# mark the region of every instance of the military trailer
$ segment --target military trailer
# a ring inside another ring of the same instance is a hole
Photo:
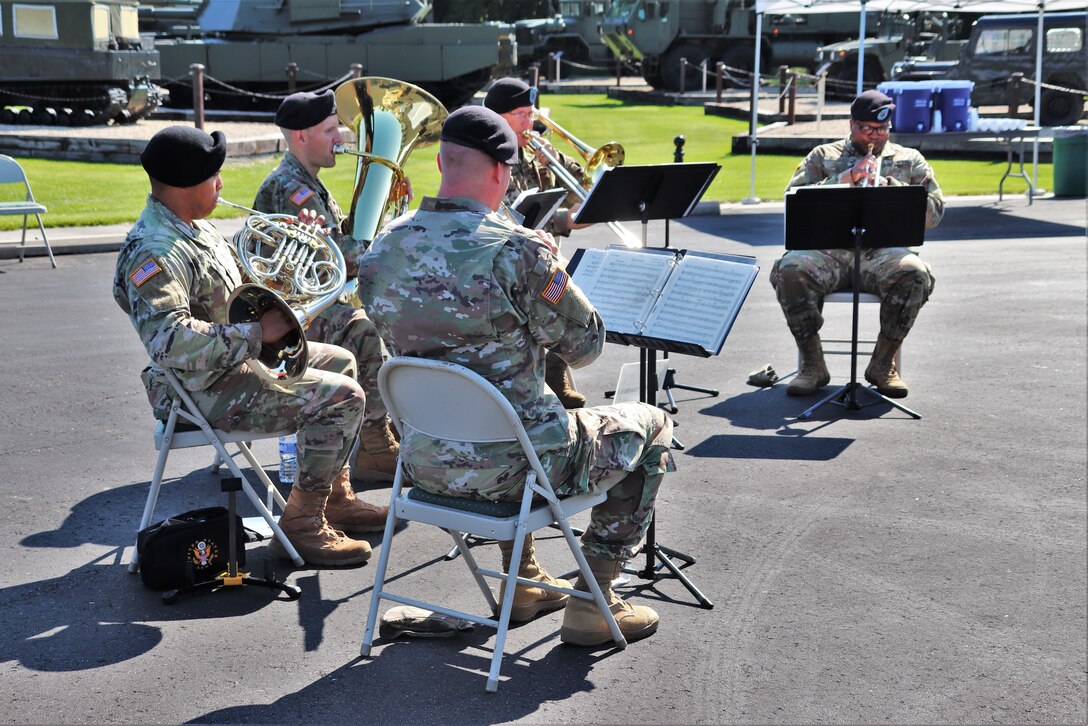
[[[141,39],[138,29],[137,0],[0,0],[0,123],[76,125],[113,122],[131,122],[150,113],[163,102],[166,93],[153,82],[159,76],[159,54]]]
[[[147,0],[140,7],[142,30],[152,34],[161,57],[163,82],[172,92],[172,105],[191,105],[191,65],[202,64],[208,77],[205,87],[209,107],[262,110],[275,107],[277,100],[260,96],[284,93],[289,84],[288,67],[293,63],[295,88],[314,88],[334,81],[350,71],[352,64],[361,64],[367,75],[392,77],[423,87],[451,108],[463,104],[488,81],[499,58],[500,36],[512,34],[511,26],[498,23],[466,24],[432,24],[423,22],[432,7],[424,0]]]
[[[1036,59],[1038,16],[1033,14],[983,15],[973,25],[969,39],[958,60],[949,62],[906,61],[893,68],[893,79],[904,81],[931,80],[968,80],[975,83],[970,97],[974,106],[1008,104],[1010,79],[1016,72],[1030,79],[1036,78]],[[1041,94],[1040,123],[1047,126],[1075,124],[1083,116],[1088,78],[1088,49],[1085,45],[1085,36],[1088,29],[1088,11],[1045,13],[1043,59],[1041,82],[1055,88],[1044,88]],[[1015,92],[1017,104],[1034,105],[1035,89],[1032,83],[1021,83]]]
[[[754,60],[756,16],[754,0],[620,0],[613,4],[611,13],[602,23],[601,33],[605,42],[616,55],[641,62],[642,75],[650,85],[662,90],[676,90],[680,87],[681,59],[687,59],[684,86],[690,89],[700,84],[700,65],[705,62],[709,70],[719,61],[734,69],[751,73]],[[799,66],[812,69],[817,47],[857,35],[857,16],[848,13],[770,15],[764,18],[761,54],[763,69],[780,65]]]

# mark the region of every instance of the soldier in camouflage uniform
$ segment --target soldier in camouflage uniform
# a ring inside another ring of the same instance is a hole
[[[493,83],[485,97],[484,106],[500,114],[512,128],[518,141],[518,158],[511,168],[510,184],[502,202],[512,208],[514,202],[522,192],[532,189],[544,190],[563,187],[545,159],[528,147],[533,126],[534,110],[538,89],[514,78],[504,78]],[[576,390],[569,366],[557,353],[549,352],[546,362],[546,381],[567,409],[585,406],[586,398]],[[555,236],[568,237],[573,229],[583,228],[590,225],[574,223],[572,216],[582,201],[577,194],[570,190],[564,204],[544,226],[544,230]],[[560,153],[543,140],[550,152],[575,179],[583,179],[584,167],[575,160]]]
[[[515,136],[502,119],[486,108],[464,107],[452,113],[443,128],[439,160],[443,175],[438,197],[423,199],[419,209],[386,225],[362,259],[360,281],[372,317],[393,354],[447,361],[466,366],[493,383],[516,409],[557,493],[564,496],[608,489],[608,498],[595,508],[581,544],[628,640],[655,632],[658,618],[651,608],[635,607],[615,596],[610,587],[623,559],[630,557],[646,531],[663,474],[675,469],[670,451],[672,423],[662,410],[639,402],[566,411],[542,379],[545,348],[550,347],[577,366],[589,365],[603,350],[605,331],[600,316],[559,265],[550,235],[513,226],[494,213],[507,188],[510,165],[517,159]],[[516,444],[474,446],[435,439],[410,429],[402,440],[402,460],[408,478],[421,489],[448,496],[514,501],[520,499],[529,466]],[[592,646],[612,638],[594,604],[574,597],[566,605],[562,640]],[[513,609],[521,620],[562,606],[568,597],[542,588],[518,586]],[[558,582],[536,564],[531,538],[519,567],[520,576],[547,582]],[[502,543],[505,570],[509,568],[513,542]]]
[[[310,366],[297,384],[270,384],[250,369],[246,361],[257,357],[264,345],[275,343],[292,329],[292,323],[279,309],[266,310],[255,323],[228,323],[226,304],[231,292],[243,282],[232,248],[210,223],[202,221],[215,209],[221,184],[219,172],[227,150],[221,131],[212,136],[192,128],[173,126],[156,133],[140,158],[151,179],[151,193],[145,208],[119,252],[113,286],[114,299],[129,316],[152,361],[142,376],[156,417],[166,419],[172,391],[159,369],[167,365],[177,376],[215,429],[276,432],[293,424],[298,430],[298,476],[280,520],[281,528],[307,562],[319,565],[349,565],[363,563],[370,557],[369,543],[352,539],[335,529],[357,517],[361,503],[352,496],[345,464],[356,437],[365,402],[363,393],[354,378],[355,364],[351,354],[340,347],[317,344],[310,345]],[[274,540],[272,553],[287,557],[283,548]]]
[[[256,195],[254,208],[262,212],[296,215],[303,209],[311,209],[330,223],[329,234],[340,247],[351,278],[357,274],[359,258],[366,249],[366,242],[355,239],[343,230],[346,217],[318,177],[321,168],[331,168],[336,162],[332,146],[341,142],[333,92],[329,90],[323,93],[298,92],[285,98],[276,114],[276,122],[285,138],[288,149],[281,163],[266,177]],[[364,311],[338,301],[321,312],[307,329],[307,339],[342,346],[354,354],[358,364],[358,380],[366,395],[367,406],[360,435],[360,445],[352,471],[352,480],[360,482],[390,482],[395,471],[398,445],[393,436],[387,413],[376,384],[378,371],[387,356],[380,337]],[[382,530],[384,525],[375,512],[375,521],[358,523],[368,531]]]
[[[787,188],[823,184],[923,185],[928,193],[925,227],[934,228],[944,215],[943,195],[931,168],[919,152],[889,142],[892,100],[878,91],[865,91],[851,105],[850,136],[844,140],[816,147],[799,165]],[[821,313],[824,296],[832,291],[851,288],[855,253],[849,249],[791,250],[773,265],[770,279],[803,359],[799,371],[786,390],[790,395],[808,395],[830,382],[818,333],[824,321]],[[881,297],[880,334],[864,376],[881,394],[896,398],[906,397],[909,389],[896,370],[894,357],[935,285],[931,267],[912,249],[899,247],[864,250],[861,262],[860,290]]]

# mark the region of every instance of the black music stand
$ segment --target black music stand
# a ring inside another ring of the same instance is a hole
[[[785,245],[787,250],[850,249],[854,251],[851,354],[851,375],[848,383],[801,413],[797,418],[807,418],[827,402],[852,410],[864,408],[857,400],[857,392],[862,391],[879,400],[868,404],[886,403],[919,420],[921,415],[872,389],[862,385],[857,379],[857,360],[861,254],[863,249],[921,246],[924,240],[927,193],[922,186],[850,187],[825,187],[815,186],[798,188],[786,195],[785,214]]]
[[[615,167],[603,173],[592,188],[575,218],[576,222],[589,223],[637,220],[641,222],[643,246],[647,245],[648,220],[685,217],[694,208],[720,168],[715,162]],[[647,531],[645,546],[646,560],[644,569],[631,571],[644,579],[656,579],[663,566],[683,584],[704,609],[712,609],[713,604],[682,571],[681,567],[697,562],[692,556],[657,543],[655,535],[656,511]],[[658,386],[656,349],[644,344],[640,346],[640,400],[656,407]],[[680,560],[684,564],[679,566],[672,559]]]

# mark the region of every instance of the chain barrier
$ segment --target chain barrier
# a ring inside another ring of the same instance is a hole
[[[229,84],[205,73],[204,79],[220,86],[227,90],[205,89],[209,92],[224,94],[276,100],[281,100],[289,95],[300,90],[304,91],[319,92],[335,87],[353,77],[350,71],[339,78],[323,85],[306,87],[282,93],[271,94],[248,91]]]
[[[610,71],[614,70],[614,66],[603,66],[586,64],[560,58],[557,58],[557,63],[564,63],[574,68],[595,71]]]
[[[1084,90],[1070,88],[1046,83],[1038,82],[1033,79],[1027,78],[1021,78],[1021,82],[1028,84],[1037,85],[1044,89],[1083,96],[1088,95],[1088,91]]]

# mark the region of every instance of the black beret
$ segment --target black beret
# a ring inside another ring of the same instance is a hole
[[[333,89],[327,89],[319,93],[307,92],[298,92],[285,97],[281,103],[275,115],[275,122],[278,127],[294,130],[304,130],[317,125],[336,112],[335,103],[335,95]]]
[[[494,82],[487,93],[483,105],[499,114],[506,113],[522,107],[531,106],[536,102],[537,89],[528,85],[519,79],[511,78],[504,78]]]
[[[450,114],[442,126],[441,140],[472,148],[484,152],[500,163],[512,165],[518,162],[518,148],[517,139],[510,125],[496,112],[480,106],[463,106]]]
[[[850,107],[851,118],[857,121],[872,122],[879,122],[890,121],[891,113],[896,107],[891,98],[876,90],[868,90],[856,97]]]
[[[226,143],[224,133],[217,130],[210,135],[199,129],[183,126],[170,126],[154,134],[140,155],[141,164],[150,177],[160,182],[177,187],[190,187],[204,182],[220,170],[226,157]]]

